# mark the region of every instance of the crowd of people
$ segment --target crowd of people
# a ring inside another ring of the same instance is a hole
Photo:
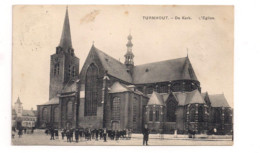
[[[60,129],[60,130],[56,128],[49,128],[45,130],[45,134],[51,136],[50,140],[60,139],[59,135],[63,141],[66,137],[67,142],[72,142],[75,140],[76,143],[80,141],[91,141],[93,140],[98,141],[102,140],[107,143],[107,139],[114,140],[120,140],[118,139],[124,140],[122,139],[127,140],[131,139],[132,131],[131,129],[117,130],[107,130],[106,128],[102,129],[91,129],[87,128],[83,129],[84,128],[68,129]]]
[[[16,133],[17,133],[19,138],[21,138],[23,134],[33,134],[35,129],[34,127],[30,128],[25,127],[21,127],[17,129],[14,127],[12,127],[12,138],[15,138]]]

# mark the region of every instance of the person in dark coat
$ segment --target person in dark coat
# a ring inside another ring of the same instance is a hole
[[[143,145],[148,145],[149,135],[149,128],[148,130],[147,125],[145,125],[145,128],[143,130]]]
[[[79,130],[77,128],[75,131],[75,137],[76,143],[78,143],[79,137]]]
[[[95,129],[96,135],[96,141],[98,141],[99,131],[100,130]]]
[[[70,138],[72,142],[73,140],[73,132],[74,132],[72,128],[70,131]]]
[[[71,142],[70,133],[69,129],[68,131],[67,129],[66,132],[67,142]]]
[[[51,136],[50,140],[54,140],[54,136],[55,132],[53,128],[50,129]]]
[[[65,132],[64,128],[61,132],[62,138],[62,140],[64,140]]]
[[[20,128],[18,132],[19,138],[22,136],[22,129]]]
[[[104,128],[103,133],[104,142],[108,141],[106,140],[107,136],[107,132],[106,128]]]

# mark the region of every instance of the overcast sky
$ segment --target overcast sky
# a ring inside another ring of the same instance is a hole
[[[69,16],[73,46],[76,56],[80,58],[80,68],[82,67],[85,60],[94,41],[97,48],[117,59],[123,62],[126,49],[127,37],[130,31],[133,37],[133,49],[135,65],[183,57],[187,56],[187,47],[190,59],[196,74],[201,84],[202,92],[208,91],[211,94],[216,94],[223,93],[232,107],[233,105],[233,30],[233,7],[229,6],[69,6]],[[16,101],[19,95],[25,109],[36,108],[36,104],[41,104],[48,101],[50,72],[50,55],[54,54],[60,40],[65,14],[66,6],[13,6],[13,87],[12,104]],[[144,20],[142,16],[168,16],[169,20]],[[192,20],[175,20],[175,16],[189,16]],[[202,20],[200,16],[207,16],[214,17],[214,20]]]

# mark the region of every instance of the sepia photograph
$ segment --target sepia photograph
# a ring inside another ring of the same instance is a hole
[[[234,82],[234,6],[230,5],[13,5],[12,10],[12,78],[11,125],[10,134],[12,145],[77,146],[232,146],[234,138],[233,127],[234,96],[233,92]]]

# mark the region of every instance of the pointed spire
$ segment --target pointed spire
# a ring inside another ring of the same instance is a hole
[[[16,103],[21,104],[21,102],[19,96],[18,97]]]
[[[70,27],[69,19],[68,10],[68,5],[66,8],[66,12],[64,21],[62,33],[59,46],[63,49],[63,51],[67,52],[69,48],[72,48],[71,36]]]

